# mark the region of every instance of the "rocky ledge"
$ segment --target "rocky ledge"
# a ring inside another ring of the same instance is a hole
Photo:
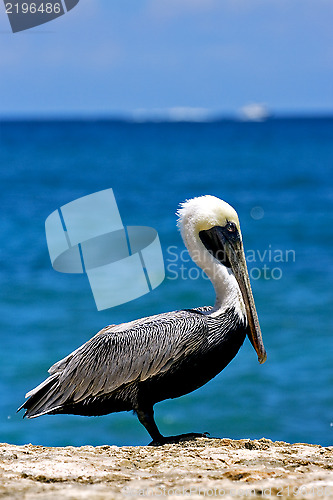
[[[0,498],[17,499],[85,499],[94,500],[126,498],[132,499],[145,497],[194,498],[289,498],[308,499],[333,497],[333,446],[327,447],[297,443],[273,442],[267,439],[253,440],[244,439],[240,440],[199,438],[195,440],[155,447],[144,446],[134,447],[99,446],[65,447],[52,448],[28,444],[23,446],[0,444]]]

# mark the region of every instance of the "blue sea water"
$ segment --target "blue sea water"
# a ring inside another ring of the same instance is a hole
[[[50,446],[92,444],[138,445],[149,443],[149,435],[130,412],[101,417],[47,416],[25,421],[15,410],[23,402],[25,393],[46,378],[48,367],[83,343],[104,326],[174,309],[213,304],[214,296],[211,284],[187,258],[176,224],[175,212],[180,201],[203,194],[213,194],[232,204],[239,214],[254,294],[268,357],[264,365],[258,364],[256,355],[248,340],[230,365],[211,382],[191,394],[155,405],[156,418],[161,431],[165,435],[193,431],[208,431],[214,436],[236,438],[259,438],[333,445],[333,306],[332,302],[333,194],[333,119],[275,119],[260,123],[225,121],[210,123],[133,123],[118,121],[4,121],[0,123],[0,196],[1,201],[0,318],[0,441],[21,444],[30,442]],[[158,231],[165,258],[166,280],[150,293],[132,302],[98,312],[86,276],[58,273],[52,269],[46,244],[44,225],[46,217],[59,207],[77,198],[107,188],[113,188],[124,224],[152,226]]]

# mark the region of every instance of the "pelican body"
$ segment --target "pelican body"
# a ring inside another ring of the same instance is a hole
[[[49,369],[49,377],[26,395],[27,400],[19,409],[26,408],[25,417],[32,418],[47,414],[75,414],[91,416],[102,415],[114,412],[133,410],[152,438],[152,444],[161,444],[183,438],[202,435],[193,433],[180,436],[163,437],[154,420],[153,406],[156,402],[186,394],[202,386],[222,371],[235,356],[248,335],[261,363],[267,360],[248,275],[237,212],[225,202],[209,195],[186,201],[178,211],[178,224],[185,244],[193,261],[204,270],[213,284],[216,294],[215,305],[164,313],[140,319],[127,323],[105,327],[87,342]]]

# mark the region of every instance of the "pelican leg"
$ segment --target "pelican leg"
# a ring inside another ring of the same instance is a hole
[[[136,413],[140,422],[146,429],[152,438],[154,440],[148,445],[153,446],[157,446],[169,443],[178,443],[184,441],[191,440],[202,437],[208,438],[210,433],[189,433],[171,436],[166,437],[162,435],[159,431],[154,418],[154,412],[152,408],[148,410],[137,409]]]
[[[159,444],[163,443],[165,439],[159,431],[154,418],[154,412],[152,408],[148,410],[136,409],[136,413],[140,422],[146,429],[150,435],[153,440],[151,444]]]

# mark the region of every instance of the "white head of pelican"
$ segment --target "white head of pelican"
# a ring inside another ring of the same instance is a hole
[[[259,323],[248,274],[239,221],[237,213],[228,203],[214,196],[206,195],[189,200],[183,203],[177,213],[179,217],[178,222],[183,239],[192,259],[209,277],[214,287],[216,294],[216,302],[212,314],[219,315],[229,307],[233,305],[236,310],[247,319],[250,327],[249,338],[257,353],[259,362],[264,363],[267,356],[263,345]]]

